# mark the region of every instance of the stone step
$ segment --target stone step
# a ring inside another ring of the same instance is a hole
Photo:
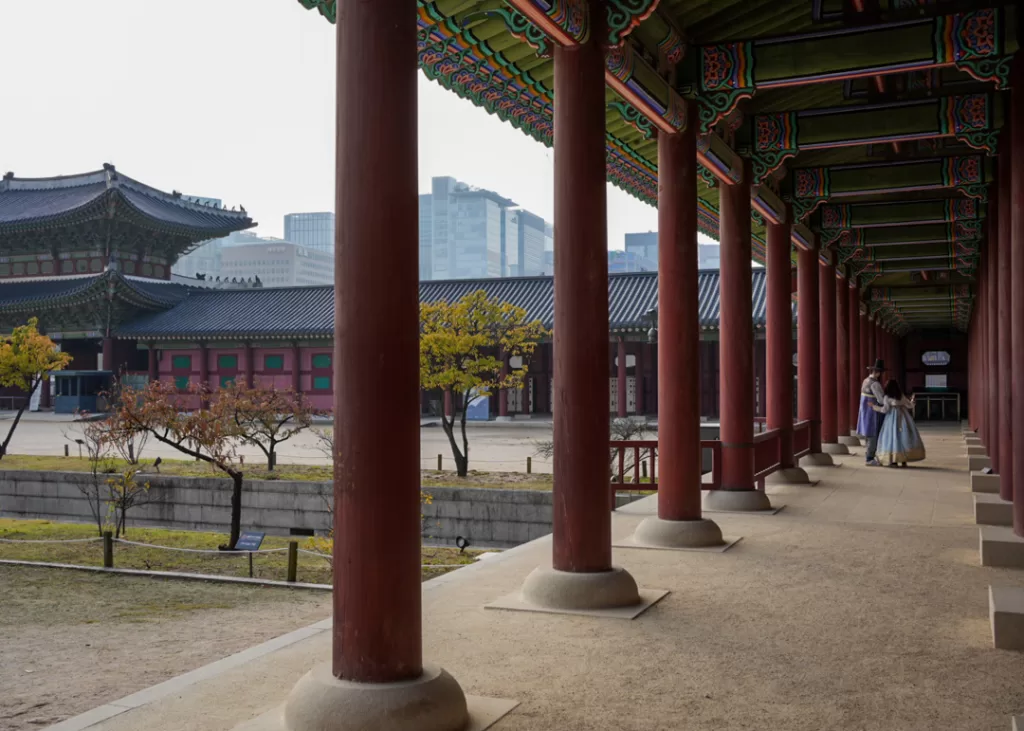
[[[1024,589],[1018,588],[989,586],[990,618],[993,635],[994,647],[999,649],[1024,651]]]
[[[998,475],[994,474],[989,474],[979,471],[971,471],[970,478],[971,491],[975,493],[998,494],[1000,490],[1000,480]]]
[[[1013,504],[1000,498],[998,494],[979,493],[974,495],[975,518],[977,525],[1012,526],[1013,514]]]
[[[966,456],[986,456],[987,452],[986,448],[982,445],[970,445],[966,446]]]
[[[989,567],[1024,568],[1024,539],[1014,534],[1012,528],[1000,526],[983,526],[979,529],[981,565]]]

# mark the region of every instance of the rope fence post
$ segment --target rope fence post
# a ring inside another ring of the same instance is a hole
[[[437,456],[437,471],[442,471],[443,467],[442,468],[443,462],[443,455],[439,453]]]
[[[287,572],[286,581],[294,583],[297,579],[298,542],[294,541],[290,541],[288,545],[287,566]]]
[[[526,473],[528,474],[532,474],[532,457],[528,456],[526,459]]]
[[[114,568],[113,553],[113,535],[111,531],[104,531],[102,536],[103,540],[103,564],[104,568]]]

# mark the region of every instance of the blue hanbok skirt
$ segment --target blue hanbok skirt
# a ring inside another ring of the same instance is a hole
[[[885,417],[877,441],[876,459],[884,466],[924,460],[926,455],[925,449],[918,430],[909,409],[904,407],[894,407]]]

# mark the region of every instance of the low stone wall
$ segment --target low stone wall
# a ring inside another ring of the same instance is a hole
[[[552,496],[551,492],[478,488],[430,487],[431,504],[422,505],[424,543],[453,546],[457,536],[464,536],[476,547],[509,548],[552,532]],[[139,477],[150,482],[150,503],[132,510],[129,523],[136,526],[219,532],[229,529],[231,483],[225,479],[176,477],[152,474]],[[242,497],[242,530],[259,530],[275,535],[303,534],[311,530],[321,534],[329,528],[329,515],[325,498],[331,494],[331,483],[247,480]],[[29,471],[0,471],[0,517],[45,519],[70,522],[92,522],[88,501],[76,485],[91,483],[91,475],[82,473]],[[637,498],[625,493],[617,497],[617,507]]]

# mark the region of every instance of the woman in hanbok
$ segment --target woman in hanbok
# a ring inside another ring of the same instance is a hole
[[[897,466],[906,467],[907,463],[924,460],[926,455],[925,448],[913,418],[914,399],[905,397],[897,381],[892,379],[887,382],[884,390],[885,396],[881,409],[885,416],[878,437],[876,458],[881,465],[892,467]]]

